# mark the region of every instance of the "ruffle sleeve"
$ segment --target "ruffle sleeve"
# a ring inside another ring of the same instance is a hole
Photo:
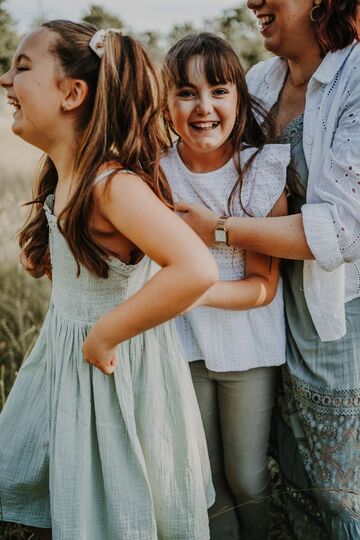
[[[242,204],[247,213],[254,217],[265,217],[269,214],[284,190],[286,184],[287,170],[290,160],[290,144],[268,144],[258,153],[253,162],[249,171],[244,180],[242,188],[241,197]],[[255,151],[252,147],[252,149],[246,149],[242,154],[242,160],[244,164]]]

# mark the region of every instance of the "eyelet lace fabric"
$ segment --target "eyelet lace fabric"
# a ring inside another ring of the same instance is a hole
[[[285,328],[281,278],[274,300],[267,306],[251,310],[235,311],[202,307],[197,308],[176,320],[178,330],[188,361],[204,360],[208,369],[219,372],[245,370],[257,367],[279,365],[285,362]],[[244,216],[264,217],[270,212],[285,188],[286,171],[290,156],[290,145],[276,144],[268,144],[256,156],[243,182],[241,193],[241,205],[238,191],[234,199],[233,215]],[[201,204],[211,209],[220,216],[228,214],[227,201],[233,187],[239,178],[232,159],[221,168],[207,173],[194,173],[187,168],[181,159],[177,147],[173,147],[162,160],[161,164],[169,181],[176,201],[184,201]],[[214,246],[210,250],[218,264],[221,280],[239,280],[245,278],[245,251],[226,246]],[[241,152],[241,161],[243,165],[257,149],[248,148]]]

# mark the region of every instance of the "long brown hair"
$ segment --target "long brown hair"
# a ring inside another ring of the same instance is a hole
[[[330,51],[335,51],[343,48],[349,45],[355,40],[359,40],[358,30],[356,26],[356,22],[357,0],[323,0],[321,4],[315,9],[314,14],[315,21],[314,24],[315,35],[324,55]]]
[[[166,95],[172,87],[180,88],[189,84],[187,70],[189,60],[195,56],[200,56],[203,62],[206,78],[210,85],[233,83],[236,87],[238,96],[237,111],[237,118],[229,139],[229,143],[232,147],[233,157],[238,175],[238,179],[231,191],[228,201],[228,210],[230,214],[235,195],[238,191],[241,205],[241,188],[244,176],[250,167],[257,154],[262,148],[274,135],[274,124],[271,117],[259,100],[250,94],[246,83],[244,71],[237,55],[229,43],[215,34],[205,32],[197,34],[191,34],[179,40],[167,53],[163,67],[162,74]],[[240,151],[247,147],[254,147],[259,148],[242,167],[240,158]],[[165,98],[163,107],[164,117],[167,106]],[[170,121],[168,125],[172,131],[176,133]]]
[[[74,170],[77,182],[73,195],[58,219],[59,227],[68,243],[77,263],[79,273],[81,264],[97,275],[103,277],[108,276],[107,252],[95,240],[89,226],[89,222],[93,206],[93,184],[99,167],[106,162],[117,161],[120,167],[131,170],[140,176],[164,203],[172,208],[172,197],[168,183],[159,166],[159,158],[169,142],[161,123],[161,113],[162,95],[156,71],[141,45],[130,37],[111,31],[106,34],[103,58],[99,58],[89,47],[89,41],[96,31],[94,26],[63,20],[54,20],[41,25],[55,34],[50,51],[58,61],[62,73],[69,78],[84,80],[88,86],[88,95],[86,101],[79,111],[76,121],[78,140]],[[57,173],[51,158],[47,155],[38,176],[33,201],[33,212],[20,234],[19,242],[30,262],[35,266],[43,264],[48,250],[48,229],[43,207],[47,195],[54,192],[57,182]]]

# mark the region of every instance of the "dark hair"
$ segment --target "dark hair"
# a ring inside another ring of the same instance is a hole
[[[164,175],[159,166],[160,157],[169,144],[161,122],[162,94],[156,71],[146,53],[138,42],[130,37],[111,31],[106,33],[103,58],[99,58],[89,47],[89,41],[97,30],[94,26],[63,20],[45,22],[41,27],[53,32],[54,38],[49,50],[59,62],[59,73],[71,78],[84,80],[88,86],[88,95],[84,105],[80,108],[76,122],[78,138],[75,161],[75,173],[79,181],[73,195],[58,219],[59,228],[68,242],[80,271],[80,263],[99,276],[104,277],[108,276],[107,251],[96,242],[89,225],[93,204],[93,183],[100,166],[107,162],[116,161],[120,166],[138,173],[164,203],[172,207],[171,191]],[[43,205],[47,195],[54,192],[58,178],[54,164],[48,155],[39,173],[33,204],[34,211],[20,233],[19,242],[30,262],[36,267],[44,263],[48,249],[48,231]]]
[[[316,9],[313,14],[318,22],[314,22],[315,35],[324,55],[330,51],[335,51],[343,48],[349,45],[355,40],[359,40],[358,30],[356,24],[356,20],[357,0],[322,0],[322,3]]]
[[[173,86],[180,88],[189,84],[187,70],[189,60],[195,56],[200,56],[203,61],[206,78],[211,85],[224,84],[228,82],[233,83],[236,87],[238,95],[237,112],[237,119],[229,138],[229,143],[232,147],[233,157],[238,174],[238,179],[231,191],[228,202],[228,210],[231,214],[231,208],[235,194],[239,192],[241,205],[241,187],[244,176],[248,170],[259,151],[274,133],[273,121],[259,100],[250,94],[247,87],[244,71],[238,57],[230,44],[223,39],[211,33],[191,34],[179,40],[167,53],[163,67],[162,73],[165,90],[165,96]],[[254,147],[258,148],[242,168],[240,158],[240,151],[246,147]],[[169,128],[176,133],[170,121]],[[164,101],[164,114],[168,104]]]

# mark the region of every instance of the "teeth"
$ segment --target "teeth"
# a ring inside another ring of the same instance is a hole
[[[220,123],[216,121],[217,122],[205,122],[193,123],[192,125],[195,127],[203,129],[210,129],[215,127]]]
[[[271,15],[269,15],[259,16],[258,21],[261,29],[263,29],[264,28],[275,20],[275,16]]]
[[[17,100],[13,98],[8,98],[8,99],[7,103],[12,106],[15,106],[17,108],[21,108],[19,103],[18,100]]]

